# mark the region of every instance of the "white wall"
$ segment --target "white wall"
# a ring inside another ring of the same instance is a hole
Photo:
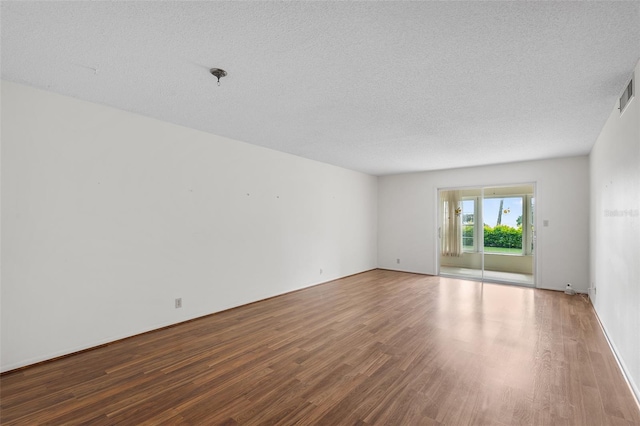
[[[616,106],[605,125],[590,155],[591,187],[591,209],[590,232],[591,236],[590,271],[592,286],[596,288],[590,295],[600,319],[639,400],[640,398],[640,103],[637,96],[638,83],[636,79],[636,96],[621,115]],[[635,79],[640,78],[640,62],[635,69]]]
[[[2,200],[1,367],[3,371],[171,324],[376,267],[377,178],[110,108],[2,81]],[[183,297],[183,309],[173,308],[176,297]]]
[[[562,290],[569,281],[577,291],[586,292],[588,287],[588,211],[589,207],[588,188],[588,157],[577,157],[438,171],[379,177],[378,208],[378,266],[382,268],[429,274],[436,274],[437,240],[437,188],[446,188],[482,185],[486,186],[525,183],[536,183],[537,275],[537,287]],[[542,219],[549,220],[549,227],[542,227]]]

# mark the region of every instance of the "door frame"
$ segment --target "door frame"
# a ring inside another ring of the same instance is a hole
[[[441,238],[443,215],[443,211],[440,201],[440,192],[450,190],[480,190],[481,194],[480,199],[483,205],[484,197],[484,192],[486,188],[516,187],[519,186],[532,186],[533,190],[533,198],[535,201],[533,226],[534,224],[534,231],[532,237],[534,243],[532,253],[533,259],[532,263],[533,279],[533,285],[531,286],[515,283],[509,285],[518,285],[533,288],[538,288],[538,278],[539,274],[538,265],[538,235],[539,216],[538,212],[537,181],[526,181],[524,182],[503,184],[505,183],[445,187],[435,187],[435,192],[434,196],[435,202],[435,249],[435,268],[436,276],[440,276],[441,270],[440,260],[441,258]],[[484,249],[482,249],[482,277],[481,281],[485,283],[484,274]],[[464,279],[472,280],[472,278],[466,277]],[[482,217],[484,212],[481,212]]]

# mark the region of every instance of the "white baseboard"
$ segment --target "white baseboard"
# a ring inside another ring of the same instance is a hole
[[[620,370],[622,375],[630,389],[632,394],[635,398],[635,400],[639,410],[640,410],[640,389],[633,379],[630,374],[629,374],[623,359],[619,355],[619,353],[614,342],[610,338],[606,328],[599,316],[598,313],[590,299],[588,300],[591,304],[597,320],[602,330],[606,340],[612,352]]]

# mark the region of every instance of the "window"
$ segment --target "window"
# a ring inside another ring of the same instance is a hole
[[[509,196],[479,197],[462,197],[462,238],[463,252],[470,253],[482,251],[492,254],[528,255],[533,254],[535,241],[534,218],[535,198],[531,195],[507,195]]]
[[[527,219],[528,217],[528,222],[526,228],[525,228],[523,223],[523,229],[526,229],[525,237],[527,242],[525,254],[534,254],[535,235],[534,218],[535,198],[531,195],[526,196],[527,201],[525,205],[528,210]]]
[[[522,240],[524,196],[505,196],[497,197],[485,198],[483,203],[484,239],[484,249],[485,253],[511,254],[522,254],[523,240]]]
[[[476,199],[462,199],[462,228],[463,250],[465,252],[472,252],[476,251],[475,224],[476,210],[475,212]]]

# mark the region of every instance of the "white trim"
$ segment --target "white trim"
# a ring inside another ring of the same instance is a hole
[[[434,256],[435,258],[435,276],[440,276],[440,259],[441,235],[442,231],[441,226],[442,221],[440,203],[440,193],[441,189],[436,187],[435,190],[435,201],[434,205],[435,209],[435,223],[436,237],[434,242],[435,246]]]
[[[640,389],[635,383],[631,375],[627,373],[627,369],[625,366],[624,360],[619,356],[615,345],[608,335],[606,328],[600,319],[600,318],[589,296],[589,302],[595,315],[598,322],[603,332],[603,334],[613,354],[617,364],[621,372],[623,377],[629,388],[640,411]]]

